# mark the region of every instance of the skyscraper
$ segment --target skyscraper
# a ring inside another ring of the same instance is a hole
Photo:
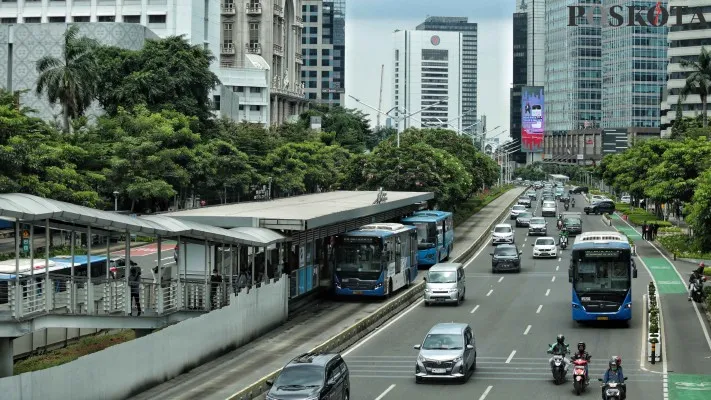
[[[509,135],[515,141],[521,141],[521,131],[522,127],[521,122],[521,91],[522,87],[527,85],[528,53],[528,16],[526,12],[518,12],[513,14],[513,75],[512,79],[513,86],[510,90],[510,122]],[[514,153],[514,160],[519,163],[526,163],[525,153],[519,152]]]
[[[470,23],[466,17],[428,17],[423,23],[417,26],[416,30],[435,31],[444,31],[461,32],[463,37],[462,56],[462,112],[466,114],[462,118],[462,127],[468,131],[471,126],[477,122],[477,83],[478,27],[476,23]]]
[[[521,2],[519,7],[524,8],[527,19],[527,73],[526,84],[529,86],[543,86],[545,78],[546,39],[545,0],[517,0]]]
[[[461,130],[463,126],[462,117],[462,49],[463,43],[462,34],[458,32],[420,31],[397,31],[393,34],[394,42],[393,106],[397,108],[396,117],[403,117],[403,113],[409,114],[422,110],[420,113],[399,123],[397,127],[400,130],[409,128],[434,127],[448,128],[450,124],[457,130]]]
[[[302,40],[302,54],[305,61],[301,74],[301,79],[304,84],[306,95],[308,100],[324,104],[341,105],[343,100],[345,71],[345,0],[328,1],[324,0],[302,0],[302,12],[304,16],[304,24]]]

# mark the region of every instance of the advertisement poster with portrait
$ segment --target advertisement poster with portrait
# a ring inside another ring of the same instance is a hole
[[[544,98],[544,92],[543,87],[537,86],[526,86],[522,88],[522,116],[521,151],[528,153],[537,153],[543,151],[543,142],[545,123]]]

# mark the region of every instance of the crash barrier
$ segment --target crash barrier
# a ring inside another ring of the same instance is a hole
[[[379,327],[403,310],[422,298],[425,284],[423,280],[414,284],[401,295],[379,308],[373,313],[310,351],[314,353],[323,352],[341,352]],[[246,388],[229,397],[228,400],[250,400],[261,398],[269,389],[267,382],[275,379],[281,373],[281,368],[261,378],[261,379]],[[487,227],[481,236],[476,240],[462,253],[451,262],[465,262],[481,245],[486,244],[490,237],[489,232],[510,212],[510,208],[518,202],[517,196]]]
[[[113,399],[123,399],[173,378],[215,356],[245,344],[284,323],[288,316],[289,279],[279,279],[245,293],[240,291],[239,296],[231,295],[229,306],[186,320],[153,333],[82,357],[72,362],[59,366],[0,379],[0,397],[4,400],[72,399],[76,400]]]
[[[647,293],[646,310],[648,317],[648,333],[646,346],[647,348],[647,359],[653,364],[662,360],[661,336],[661,331],[662,327],[661,318],[661,314],[659,306],[659,298],[654,283],[650,282],[648,286]]]

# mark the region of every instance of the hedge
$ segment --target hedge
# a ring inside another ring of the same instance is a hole
[[[657,239],[666,250],[673,253],[682,258],[701,259],[711,259],[711,253],[705,253],[701,251],[698,243],[689,236],[684,234],[671,234],[673,235],[658,236]]]

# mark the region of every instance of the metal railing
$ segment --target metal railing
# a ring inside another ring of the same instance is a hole
[[[246,43],[245,45],[247,53],[252,54],[261,54],[261,44],[259,43]]]
[[[221,6],[221,12],[222,14],[231,15],[235,14],[236,12],[234,3],[223,3]]]
[[[284,50],[282,46],[277,44],[274,44],[273,47],[273,51],[275,55],[282,56],[284,55]]]
[[[253,3],[251,4],[249,3],[245,5],[246,13],[249,14],[261,14],[262,12],[262,7],[261,3]]]
[[[281,17],[285,16],[284,15],[284,11],[282,6],[276,4],[275,3],[273,7],[274,13],[274,15]]]

